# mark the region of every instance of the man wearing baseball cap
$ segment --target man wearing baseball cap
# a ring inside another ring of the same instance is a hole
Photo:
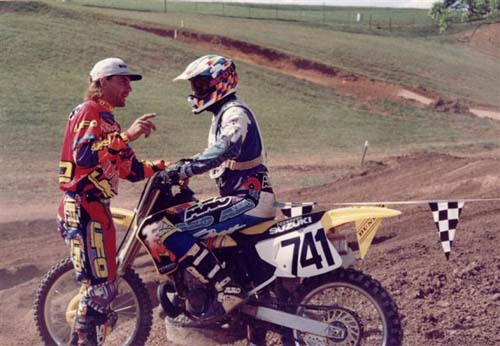
[[[132,90],[129,82],[143,79],[141,75],[130,73],[126,62],[120,58],[112,57],[97,62],[90,72],[89,83],[84,102],[72,110],[66,125],[61,153],[59,180],[60,189],[65,192],[58,210],[58,227],[61,234],[70,246],[70,251],[77,278],[82,284],[82,294],[71,335],[70,345],[103,345],[106,335],[116,322],[116,314],[109,307],[117,292],[116,281],[116,233],[110,213],[110,199],[118,193],[118,183],[119,177],[134,182],[151,176],[157,171],[165,169],[164,161],[152,162],[138,160],[129,144],[143,135],[147,138],[156,128],[151,118],[155,117],[155,112],[141,115],[126,131],[122,130],[114,115],[114,108],[125,107],[126,99]]]

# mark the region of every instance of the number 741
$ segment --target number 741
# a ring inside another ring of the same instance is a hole
[[[298,236],[280,241],[281,247],[293,246],[292,263],[292,274],[297,277],[299,262],[302,269],[314,265],[315,265],[318,270],[323,268],[323,260],[326,258],[327,266],[331,266],[335,264],[328,242],[326,235],[323,229],[317,229],[313,238],[314,231],[306,233],[303,237]],[[320,252],[318,252],[317,244],[320,244]],[[320,254],[320,253],[324,253],[324,259]]]

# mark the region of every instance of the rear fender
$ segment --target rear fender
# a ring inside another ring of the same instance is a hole
[[[360,207],[352,207],[335,209],[325,212],[321,220],[322,224],[328,235],[328,237],[334,244],[341,254],[349,254],[351,251],[347,244],[346,236],[340,233],[337,233],[335,228],[352,222],[355,224],[356,237],[359,247],[359,256],[363,259],[367,253],[375,236],[377,231],[381,224],[382,219],[397,216],[402,213],[397,210],[382,207],[362,206]]]
[[[382,207],[348,207],[346,208],[333,209],[325,212],[321,220],[325,230],[329,230],[338,226],[352,222],[360,221],[368,219],[380,219],[398,216],[402,213],[398,210]]]

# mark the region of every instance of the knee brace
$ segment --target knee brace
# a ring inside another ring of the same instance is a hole
[[[87,287],[83,300],[84,304],[98,312],[102,314],[106,313],[110,304],[115,297],[117,293],[117,289],[116,284],[107,281],[96,285],[91,285]]]

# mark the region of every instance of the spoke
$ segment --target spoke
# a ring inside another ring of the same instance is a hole
[[[114,306],[111,308],[116,312],[130,310],[136,311],[135,304],[126,305],[126,306],[122,305]]]

